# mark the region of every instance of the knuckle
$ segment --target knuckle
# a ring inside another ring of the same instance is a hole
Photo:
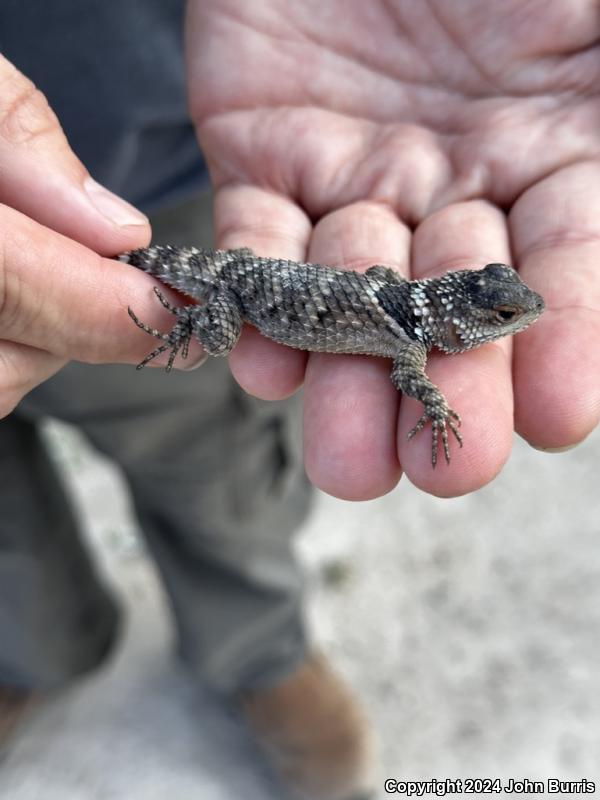
[[[30,388],[30,382],[28,382],[19,367],[18,360],[14,355],[11,347],[0,347],[0,420],[10,414]]]
[[[22,398],[15,392],[8,392],[0,397],[0,420],[3,419],[13,412],[16,407]],[[0,383],[0,387],[3,388],[1,382]]]
[[[22,312],[22,293],[23,287],[18,270],[11,269],[6,253],[6,236],[0,236],[0,337],[12,337],[21,324]],[[4,207],[0,206],[0,225],[2,224]]]
[[[3,236],[0,236],[0,335],[2,335],[6,327],[7,317],[10,316],[9,285],[9,279],[5,254],[5,241]],[[0,223],[1,225],[3,216],[1,212],[4,207],[0,206]]]
[[[54,374],[65,364],[66,360],[52,355],[46,351],[9,341],[2,341],[0,345],[0,419],[10,414],[22,399],[26,395],[34,388]]]
[[[0,84],[0,137],[11,144],[26,144],[43,136],[59,127],[58,120],[49,105],[43,93],[27,78],[13,68],[9,74]]]
[[[7,304],[8,282],[6,264],[4,241],[4,237],[0,235],[0,323],[3,323],[5,310]],[[0,205],[0,226],[2,225],[3,217],[2,212],[4,207]]]

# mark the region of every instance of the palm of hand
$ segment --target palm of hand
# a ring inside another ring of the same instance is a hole
[[[400,463],[415,482],[434,493],[457,494],[482,485],[498,471],[508,454],[513,420],[512,378],[516,428],[539,446],[563,446],[585,437],[600,415],[600,313],[600,101],[596,88],[600,79],[600,20],[593,0],[541,0],[462,4],[459,16],[447,4],[410,2],[290,4],[274,0],[241,11],[237,3],[204,2],[191,8],[188,30],[191,106],[217,189],[217,226],[220,246],[249,245],[259,252],[362,268],[376,262],[392,265],[411,278],[489,261],[516,262],[527,282],[544,295],[549,310],[533,329],[517,339],[512,376],[507,341],[455,358],[431,359],[430,374],[465,419],[466,448],[455,454],[452,469],[430,473],[427,440],[406,444],[405,435],[419,411],[411,402],[402,403],[396,449],[397,397],[389,384],[387,364],[349,357],[311,356],[306,373],[305,449],[309,474],[322,488],[346,497],[369,497],[388,490],[399,477]],[[232,357],[232,370],[242,385],[255,394],[276,398],[292,391],[304,375],[305,355],[280,349],[248,331]]]

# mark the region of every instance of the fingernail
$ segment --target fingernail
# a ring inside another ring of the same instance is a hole
[[[206,362],[208,358],[208,354],[202,353],[196,361],[190,361],[189,358],[185,360],[181,360],[175,367],[177,370],[186,372],[195,370],[202,366]]]
[[[537,446],[533,445],[534,449],[544,452],[548,453],[555,454],[566,452],[571,450],[577,447],[581,443],[579,442],[576,443],[558,447],[549,447]]]
[[[195,370],[203,365],[208,358],[208,354],[201,351],[195,359],[189,355],[185,360],[178,355],[172,365],[173,370],[186,372]],[[146,365],[153,368],[163,368],[167,365],[170,356],[169,352],[162,353]],[[196,346],[192,344],[191,348],[196,350]]]
[[[148,224],[148,218],[130,204],[107,189],[90,177],[84,181],[84,188],[93,205],[100,213],[114,224],[120,226],[139,226]]]

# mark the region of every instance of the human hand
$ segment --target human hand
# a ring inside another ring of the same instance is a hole
[[[420,487],[438,495],[456,495],[478,488],[495,476],[509,455],[513,427],[534,446],[553,449],[579,442],[594,428],[600,415],[600,142],[600,28],[596,0],[498,0],[484,4],[471,0],[454,7],[438,0],[424,5],[406,0],[293,4],[277,0],[241,5],[233,0],[191,0],[188,7],[187,44],[191,110],[216,189],[216,224],[219,247],[249,246],[258,253],[363,269],[376,262],[391,265],[410,278],[431,276],[452,268],[502,261],[517,265],[524,280],[545,298],[547,311],[527,333],[460,355],[430,357],[428,373],[463,419],[464,449],[453,451],[451,467],[431,470],[429,437],[405,438],[420,413],[417,403],[399,399],[389,380],[390,364],[360,356],[310,355],[285,349],[247,329],[230,358],[232,372],[247,392],[273,400],[291,393],[305,380],[305,460],[310,479],[327,492],[350,499],[372,498],[393,488],[403,470]]]
[[[115,361],[139,362],[147,349],[147,338],[133,327],[126,312],[127,304],[145,304],[147,313],[156,319],[156,310],[150,290],[151,278],[96,253],[112,254],[147,244],[150,233],[148,222],[139,212],[95,183],[70,149],[58,122],[40,92],[4,58],[0,58],[0,417],[7,415],[28,391],[57,371],[69,358],[92,362]]]

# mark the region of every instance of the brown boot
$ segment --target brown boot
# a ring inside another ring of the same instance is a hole
[[[35,691],[6,687],[0,687],[0,750],[3,750],[10,739],[11,735],[19,724],[27,715],[39,699],[39,695]]]
[[[367,800],[375,795],[375,761],[373,737],[364,712],[350,690],[322,656],[310,656],[288,679],[272,688],[243,693],[242,704],[246,719],[265,751],[270,762],[291,792],[291,796],[300,800]]]

